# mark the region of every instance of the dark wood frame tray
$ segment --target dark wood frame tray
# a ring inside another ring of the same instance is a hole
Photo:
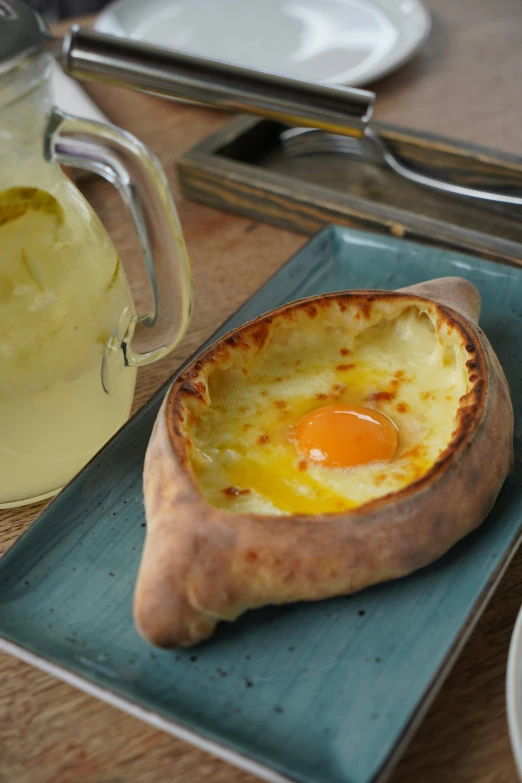
[[[274,122],[239,116],[185,154],[178,162],[178,174],[182,192],[190,199],[305,234],[314,234],[324,225],[334,223],[413,239],[518,265],[522,265],[522,211],[519,207],[446,195],[409,183],[390,171],[377,165],[360,162],[355,157],[336,154],[290,157],[285,154],[279,136],[284,127]],[[408,131],[397,127],[375,123],[376,127],[396,155],[418,170],[461,184],[512,194],[522,194],[522,158],[428,134]]]

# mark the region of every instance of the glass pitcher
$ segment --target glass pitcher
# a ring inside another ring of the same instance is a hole
[[[52,107],[50,84],[52,61],[47,54],[34,54],[0,69],[0,508],[27,503],[56,493],[99,449],[127,419],[131,408],[137,367],[160,359],[175,346],[187,328],[191,306],[191,280],[186,250],[176,211],[163,171],[154,156],[134,137],[116,127],[64,115]],[[147,313],[136,313],[131,292],[116,250],[99,220],[61,166],[87,169],[103,176],[117,187],[132,217],[143,254],[143,275],[150,302]]]

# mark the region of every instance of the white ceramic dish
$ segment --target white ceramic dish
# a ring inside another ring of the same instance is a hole
[[[281,72],[307,79],[358,86],[365,85],[392,71],[409,59],[420,49],[429,35],[431,20],[429,13],[420,0],[148,0],[116,0],[97,17],[95,27],[98,31],[131,38],[208,57],[232,61],[257,68]]]
[[[509,650],[506,685],[507,714],[511,743],[519,776],[522,781],[522,607],[519,612],[512,636]]]

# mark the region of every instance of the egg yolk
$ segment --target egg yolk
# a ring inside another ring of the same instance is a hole
[[[315,409],[303,416],[297,425],[296,438],[299,451],[311,461],[333,467],[351,467],[375,461],[390,460],[393,456],[398,446],[398,431],[394,423],[384,414],[376,410],[364,407],[336,405],[330,405]]]

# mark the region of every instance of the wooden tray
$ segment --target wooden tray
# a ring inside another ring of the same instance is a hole
[[[408,182],[386,168],[362,162],[349,155],[325,154],[293,158],[286,155],[279,137],[284,127],[276,123],[239,116],[188,152],[177,164],[182,192],[190,199],[307,234],[314,234],[324,225],[334,223],[422,241],[518,265],[522,264],[522,208],[441,194]],[[413,133],[397,127],[375,123],[376,127],[396,155],[419,170],[457,183],[507,193],[522,194],[522,158],[428,134]]]

